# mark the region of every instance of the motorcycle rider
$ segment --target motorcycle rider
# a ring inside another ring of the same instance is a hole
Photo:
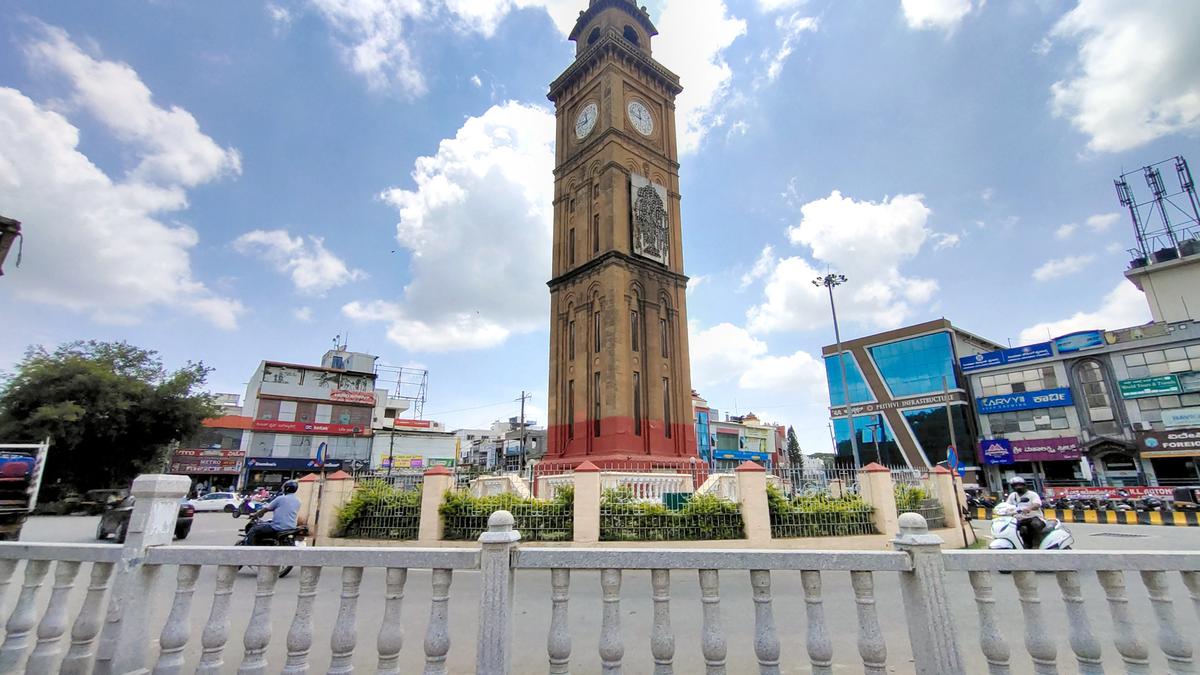
[[[1025,479],[1019,476],[1010,480],[1010,486],[1013,490],[1005,501],[1016,508],[1016,517],[1018,525],[1018,531],[1026,549],[1031,549],[1035,547],[1036,536],[1044,529],[1045,523],[1041,517],[1042,501],[1037,493],[1028,489]]]
[[[263,539],[271,536],[276,532],[293,529],[297,527],[298,516],[301,505],[300,499],[295,495],[299,486],[295,480],[289,480],[283,484],[281,494],[257,512],[250,514],[251,520],[256,521],[269,511],[274,513],[273,519],[265,523],[257,523],[248,529],[245,541],[245,545],[253,546]]]

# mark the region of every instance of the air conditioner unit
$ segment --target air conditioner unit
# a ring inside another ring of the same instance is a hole
[[[1153,428],[1151,423],[1142,421],[1144,422],[1134,422],[1133,425],[1134,430],[1139,431],[1151,431]]]

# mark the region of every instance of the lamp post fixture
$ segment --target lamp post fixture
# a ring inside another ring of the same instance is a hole
[[[846,413],[849,424],[850,438],[855,469],[861,468],[861,461],[847,380],[846,369],[834,299],[833,288],[847,282],[847,277],[841,274],[831,273],[813,280],[813,285],[817,287],[825,287],[828,291],[835,334],[835,339]]]

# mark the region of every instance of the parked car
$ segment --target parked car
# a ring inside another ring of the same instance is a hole
[[[104,540],[113,535],[117,543],[124,543],[130,518],[134,505],[135,497],[129,496],[111,505],[104,511],[97,526],[96,535],[97,540]],[[174,533],[175,539],[185,539],[191,531],[195,509],[187,500],[181,500]]]
[[[212,492],[198,498],[189,500],[189,502],[197,512],[206,511],[223,511],[229,513],[233,513],[241,503],[242,499],[237,494],[230,492]]]

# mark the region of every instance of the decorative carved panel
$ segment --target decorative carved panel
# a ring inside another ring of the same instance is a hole
[[[646,177],[631,172],[630,181],[632,212],[632,230],[633,252],[637,255],[656,261],[665,265],[669,264],[669,253],[670,239],[666,189],[661,185],[650,182]]]

